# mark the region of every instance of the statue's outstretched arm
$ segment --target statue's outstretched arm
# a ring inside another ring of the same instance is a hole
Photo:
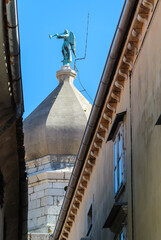
[[[58,39],[67,38],[69,37],[69,34],[57,34],[57,37]]]
[[[49,35],[50,40],[52,37],[57,37],[59,39],[65,38],[69,37],[69,34],[57,34],[57,33],[53,35]]]
[[[58,36],[58,34],[54,34],[54,35],[49,34],[49,38],[51,39],[53,37]]]

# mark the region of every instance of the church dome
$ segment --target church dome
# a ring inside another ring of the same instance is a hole
[[[91,105],[84,97],[75,87],[73,84],[73,80],[74,80],[76,76],[76,72],[72,70],[70,66],[63,66],[60,71],[58,71],[56,76],[59,80],[59,84],[49,96],[24,120],[24,137],[26,153],[26,160],[32,160],[49,155],[76,155],[78,151],[83,134],[89,115],[91,109]]]

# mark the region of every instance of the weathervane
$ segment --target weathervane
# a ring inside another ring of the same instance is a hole
[[[72,55],[71,51],[72,51],[76,59],[76,42],[75,37],[73,32],[70,32],[70,35],[68,30],[65,30],[64,33],[59,34],[49,35],[50,40],[53,37],[57,37],[57,39],[64,39],[64,42],[62,46],[62,52],[64,59],[62,62],[63,62],[63,65],[66,65],[72,62]]]

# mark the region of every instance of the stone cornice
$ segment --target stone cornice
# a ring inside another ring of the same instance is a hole
[[[36,168],[34,167],[42,165],[52,162],[61,162],[74,163],[75,161],[76,156],[74,155],[49,155],[36,159],[28,161],[26,161],[26,166],[28,169],[31,168]]]
[[[35,174],[28,176],[28,184],[34,184],[34,183],[46,180],[62,180],[67,179],[66,177],[66,173],[68,176],[70,172],[71,173],[72,172],[72,168],[68,168],[68,170],[64,171],[56,171],[56,170],[54,171],[50,170],[38,173],[39,174]]]

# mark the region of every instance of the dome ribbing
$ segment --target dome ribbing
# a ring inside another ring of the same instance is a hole
[[[76,72],[72,70],[70,66],[63,66],[60,71],[57,72],[57,77],[59,80],[59,84],[49,96],[27,117],[24,122],[24,126],[25,146],[27,155],[26,158],[27,161],[39,158],[48,155],[76,155],[80,144],[87,121],[91,109],[91,105],[84,97],[75,87],[73,84],[73,80],[74,80],[76,76]]]

